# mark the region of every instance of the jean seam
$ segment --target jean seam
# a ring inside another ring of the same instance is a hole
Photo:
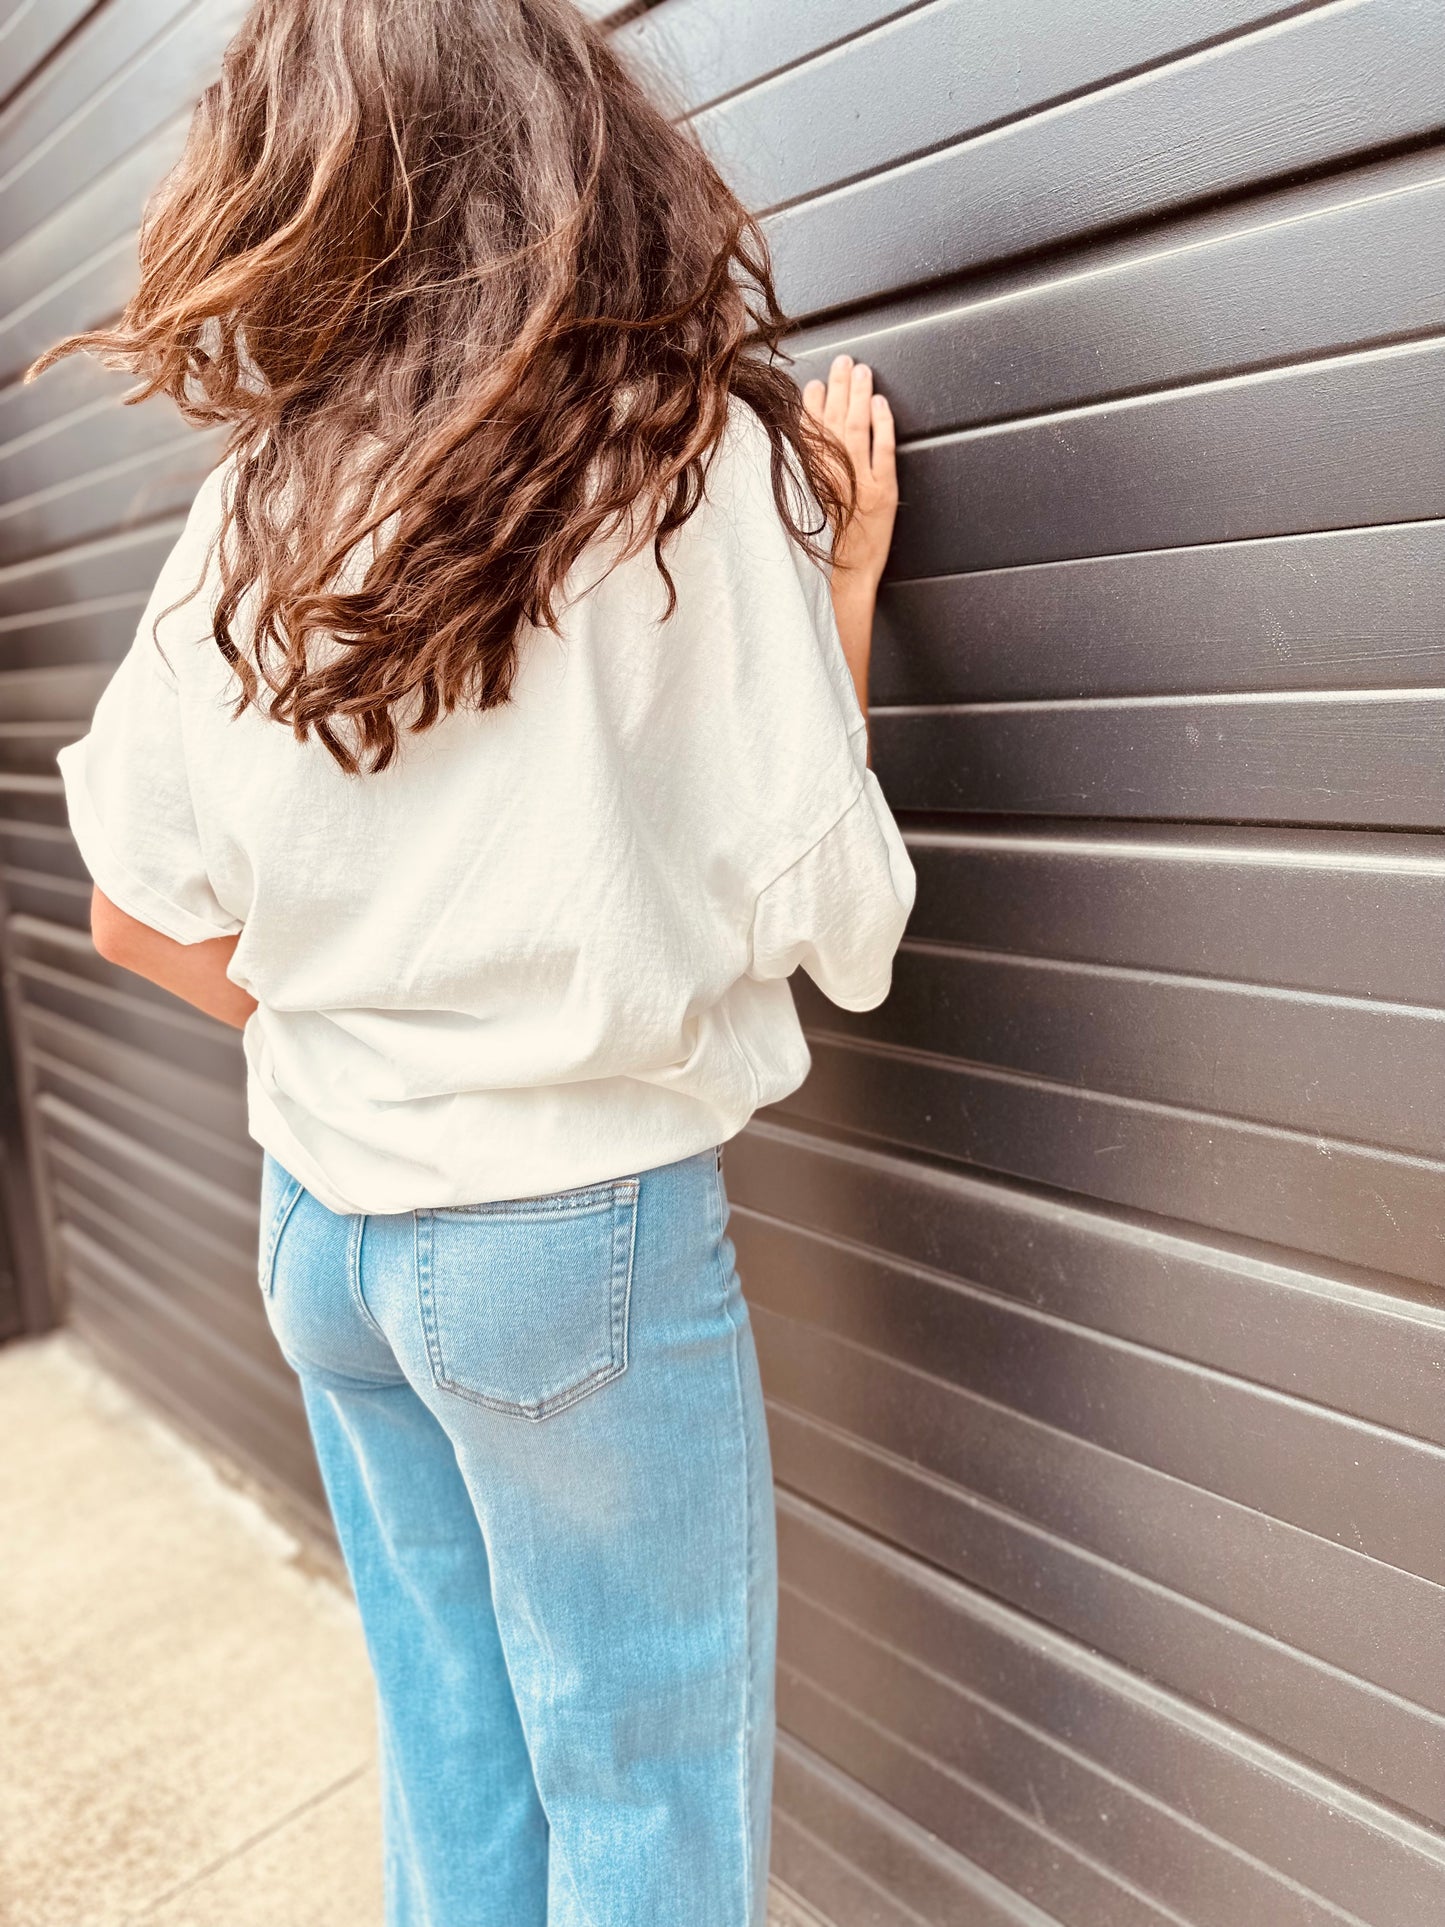
[[[347,1262],[347,1277],[351,1296],[362,1319],[372,1332],[385,1344],[390,1344],[366,1303],[362,1286],[361,1265],[367,1218],[365,1214],[359,1214],[354,1218],[348,1237]]]
[[[413,1223],[414,1265],[416,1276],[419,1314],[427,1360],[434,1382],[441,1386],[445,1367],[440,1356],[431,1285],[432,1238],[430,1216],[420,1210],[412,1212]],[[423,1235],[423,1222],[427,1229]]]
[[[469,1218],[495,1217],[527,1221],[538,1221],[581,1215],[614,1207],[619,1185],[629,1181],[613,1179],[598,1185],[584,1187],[548,1200],[501,1200],[484,1204],[439,1206],[431,1208],[430,1215]]]
[[[542,1422],[580,1402],[587,1397],[622,1376],[625,1367],[614,1363],[602,1368],[566,1391],[533,1405],[507,1400],[475,1390],[449,1378],[434,1374],[434,1382],[439,1390],[501,1415],[522,1418],[533,1423]]]
[[[753,1653],[753,1598],[755,1587],[751,1451],[742,1381],[740,1349],[741,1330],[729,1307],[729,1274],[723,1263],[725,1220],[720,1159],[714,1171],[714,1207],[717,1230],[717,1263],[722,1292],[722,1310],[732,1331],[732,1360],[736,1406],[742,1443],[744,1567],[743,1616],[744,1712],[741,1733],[738,1775],[743,1849],[743,1886],[746,1922],[751,1926],[754,1914],[754,1882],[752,1825]]]
[[[264,1296],[269,1300],[274,1299],[274,1282],[276,1261],[283,1233],[304,1191],[304,1185],[292,1177],[289,1191],[274,1214],[268,1237],[260,1282]]]
[[[630,1331],[630,1305],[635,1258],[636,1228],[640,1197],[640,1183],[634,1179],[630,1185],[627,1205],[621,1210],[614,1226],[613,1315],[613,1356],[619,1377],[626,1371],[629,1361]],[[618,1290],[618,1275],[619,1262],[623,1270],[620,1296]]]

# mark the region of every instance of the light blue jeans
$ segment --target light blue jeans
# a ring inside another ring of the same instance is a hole
[[[711,1150],[671,1165],[550,1197],[397,1215],[343,1216],[330,1212],[269,1156],[264,1170],[260,1275],[274,1333],[301,1381],[320,1465],[359,1604],[379,1696],[388,1927],[760,1927],[764,1919],[773,1729],[776,1569],[769,1453],[752,1336],[736,1272],[719,1153]]]

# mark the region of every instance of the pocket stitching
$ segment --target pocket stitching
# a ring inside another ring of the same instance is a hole
[[[447,1208],[414,1212],[414,1248],[420,1309],[429,1367],[437,1388],[503,1415],[522,1417],[533,1423],[545,1421],[622,1376],[627,1369],[631,1293],[639,1187],[637,1178],[614,1181],[605,1188],[614,1216],[612,1259],[608,1284],[611,1299],[610,1360],[577,1383],[533,1403],[505,1399],[463,1385],[449,1375],[443,1354],[433,1281],[433,1223],[439,1216],[480,1216],[491,1207],[449,1212]],[[600,1207],[571,1205],[557,1210],[537,1210],[537,1201],[527,1200],[531,1221],[582,1214]],[[522,1219],[524,1214],[504,1211],[496,1215]]]
[[[346,1267],[348,1290],[358,1313],[378,1340],[389,1347],[390,1343],[366,1302],[362,1284],[362,1258],[367,1222],[366,1214],[358,1214],[351,1225],[347,1241]]]
[[[282,1234],[305,1188],[297,1178],[288,1175],[287,1187],[284,1191],[274,1213],[261,1267],[260,1282],[263,1295],[269,1299],[274,1296],[274,1280],[276,1259]]]
[[[639,1189],[638,1181],[634,1179],[626,1181],[627,1208],[621,1214],[614,1226],[613,1282],[613,1353],[616,1366],[615,1376],[620,1376],[627,1368],[629,1360],[630,1322],[630,1300],[632,1285]],[[617,1283],[619,1264],[623,1269],[622,1287],[619,1294]]]

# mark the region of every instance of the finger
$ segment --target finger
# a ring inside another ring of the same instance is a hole
[[[871,406],[872,438],[871,466],[875,482],[896,490],[897,484],[896,447],[896,426],[891,407],[884,397],[875,394]]]
[[[826,394],[825,384],[819,379],[812,379],[804,386],[802,397],[804,408],[815,420],[822,421]]]
[[[870,435],[872,388],[872,371],[868,365],[860,363],[853,366],[848,397],[845,430],[845,441],[856,469],[862,474],[867,474],[870,464]]]
[[[840,438],[844,435],[853,366],[851,356],[838,355],[831,365],[828,378],[824,418],[828,428]]]

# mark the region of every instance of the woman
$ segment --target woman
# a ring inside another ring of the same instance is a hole
[[[298,1375],[379,1686],[388,1918],[394,1927],[747,1927],[764,1919],[772,1736],[775,1566],[768,1450],[753,1348],[726,1227],[721,1145],[809,1067],[786,978],[800,964],[846,1009],[879,1003],[914,892],[911,866],[867,762],[866,687],[872,606],[895,506],[890,413],[846,360],[802,398],[775,357],[782,329],[761,237],[692,140],[649,101],[569,0],[258,0],[197,112],[185,155],[147,216],[139,291],[116,326],[60,345],[96,351],[228,438],[86,738],[61,754],[73,829],[95,880],[94,933],[100,952],[244,1031],[251,1127],[264,1152],[260,1282],[278,1341]]]

